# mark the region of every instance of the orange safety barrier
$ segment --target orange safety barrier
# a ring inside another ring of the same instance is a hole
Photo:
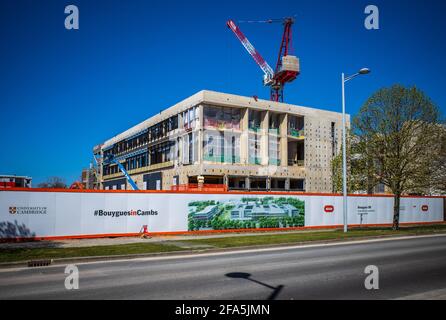
[[[171,191],[185,191],[183,192],[192,191],[207,191],[211,192],[213,191],[224,192],[228,191],[228,189],[226,185],[222,184],[203,184],[201,185],[197,183],[191,183],[187,184],[184,184],[171,186]]]

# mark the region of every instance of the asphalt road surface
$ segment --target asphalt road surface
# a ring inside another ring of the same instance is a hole
[[[446,299],[446,236],[433,236],[385,241],[378,241],[331,245],[316,245],[305,247],[285,248],[250,251],[163,258],[152,258],[79,264],[79,290],[69,290],[65,289],[65,266],[0,270],[0,299],[263,299],[396,299],[400,298],[419,299]],[[363,272],[368,265],[376,265],[379,271],[379,290],[367,290],[363,284],[367,275]]]

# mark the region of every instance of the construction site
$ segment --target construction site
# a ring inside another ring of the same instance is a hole
[[[3,41],[1,113],[4,121],[0,181],[0,300],[44,300],[62,302],[72,300],[141,300],[144,308],[119,308],[123,314],[147,312],[169,319],[218,318],[237,319],[241,317],[284,319],[302,309],[297,300],[446,300],[446,95],[441,85],[446,50],[439,31],[446,28],[445,5],[430,1],[380,1],[372,5],[359,1],[286,1],[282,3],[226,1],[118,1],[26,1],[0,1]],[[328,315],[340,312],[332,307],[325,309]],[[116,315],[117,308],[104,308]],[[37,310],[29,308],[32,317]]]
[[[270,100],[260,99],[256,96],[244,96],[207,90],[200,91],[146,119],[138,124],[98,144],[93,147],[93,161],[88,169],[83,169],[80,181],[73,182],[69,188],[16,188],[18,181],[6,181],[0,196],[0,203],[4,204],[2,214],[7,226],[4,238],[38,238],[126,236],[150,232],[172,234],[197,231],[280,229],[334,227],[344,224],[387,226],[392,221],[393,195],[348,195],[345,191],[345,199],[335,192],[332,164],[341,151],[343,130],[350,128],[350,116],[346,114],[284,102],[284,89],[300,75],[300,60],[291,52],[293,17],[275,20],[249,21],[256,23],[281,23],[283,30],[277,61],[274,69],[265,61],[232,19],[225,24],[263,72],[263,85],[270,90]],[[402,223],[433,223],[445,220],[444,197],[405,197],[400,210]]]
[[[96,189],[115,190],[184,190],[209,188],[213,190],[333,192],[331,161],[339,153],[342,124],[342,114],[334,112],[283,103],[285,85],[295,80],[300,73],[299,59],[292,53],[292,28],[294,17],[253,22],[268,23],[281,23],[284,27],[275,70],[268,64],[245,36],[233,20],[228,20],[227,25],[263,72],[263,84],[270,89],[270,100],[262,100],[257,97],[247,97],[205,90],[199,92],[149,118],[137,125],[94,147],[95,167],[94,174],[97,181],[88,184]]]
[[[223,186],[229,190],[254,190],[332,192],[331,169],[331,160],[338,154],[340,146],[337,138],[341,136],[341,114],[333,112],[269,101],[209,91],[201,91],[139,124],[95,147],[94,152],[99,164],[100,189],[133,189],[127,178],[116,162],[100,161],[111,158],[120,163],[139,189],[146,190],[175,190],[183,186],[199,184]]]

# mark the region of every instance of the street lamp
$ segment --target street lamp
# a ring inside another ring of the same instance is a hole
[[[356,73],[352,75],[346,77],[344,73],[342,73],[342,150],[343,162],[342,160],[343,168],[343,216],[344,232],[347,232],[348,228],[347,219],[347,175],[346,152],[346,126],[345,103],[345,83],[359,75],[364,75],[370,73],[370,69],[366,68],[362,68]]]

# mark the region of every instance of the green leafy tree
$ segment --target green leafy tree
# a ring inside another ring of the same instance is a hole
[[[195,220],[193,219],[189,219],[189,230],[192,231],[196,230]]]
[[[273,199],[273,197],[263,197],[265,198],[261,198],[261,203],[262,205],[266,205],[272,201]]]
[[[407,88],[397,85],[391,87],[380,89],[370,97],[362,107],[353,121],[353,132],[361,158],[370,172],[361,172],[367,176],[371,171],[374,181],[384,184],[394,194],[393,229],[399,229],[400,199],[403,194],[418,192],[426,193],[438,187],[432,177],[444,175],[444,167],[438,166],[441,161],[441,150],[444,150],[444,127],[441,123],[439,108],[421,91],[415,87]]]
[[[211,223],[211,227],[215,230],[220,230],[221,228],[221,224],[219,219],[214,217],[214,219],[212,219]]]

